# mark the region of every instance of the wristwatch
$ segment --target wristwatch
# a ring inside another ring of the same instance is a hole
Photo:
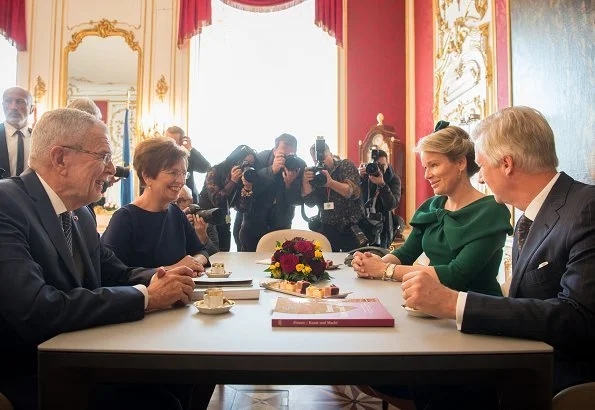
[[[396,264],[391,264],[389,263],[385,271],[384,271],[382,279],[386,281],[387,280],[392,280],[396,266]]]

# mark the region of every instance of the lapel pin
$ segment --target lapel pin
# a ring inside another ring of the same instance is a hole
[[[78,222],[78,218],[79,220],[78,216],[73,214],[73,220],[76,222]]]

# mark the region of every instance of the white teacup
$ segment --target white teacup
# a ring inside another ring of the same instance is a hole
[[[224,303],[224,299],[223,292],[221,288],[214,288],[210,289],[207,289],[205,293],[203,298],[206,305],[210,308],[217,308],[222,307]]]

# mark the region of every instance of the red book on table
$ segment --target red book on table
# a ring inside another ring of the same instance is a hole
[[[272,327],[394,327],[394,319],[378,299],[374,298],[352,299],[326,299],[304,298],[291,298],[279,297],[273,312],[272,321]]]

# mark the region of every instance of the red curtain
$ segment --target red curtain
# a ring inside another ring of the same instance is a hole
[[[178,47],[181,48],[186,40],[201,32],[202,27],[207,26],[211,24],[211,0],[181,0],[179,22]],[[315,0],[315,24],[327,32],[333,37],[335,37],[337,45],[342,46],[343,33],[342,22],[342,4],[343,0]],[[296,5],[306,0],[221,0],[225,3],[236,8],[253,12],[268,12],[282,10]]]
[[[315,24],[320,27],[330,35],[336,39],[336,45],[343,46],[343,13],[342,0],[316,0],[315,11]]]
[[[0,0],[0,35],[2,35],[10,42],[15,45],[18,51],[26,51],[26,28],[25,5],[25,0]]]
[[[202,28],[211,24],[211,0],[180,0],[179,28],[178,33],[178,48],[182,48],[185,41],[200,33]]]

